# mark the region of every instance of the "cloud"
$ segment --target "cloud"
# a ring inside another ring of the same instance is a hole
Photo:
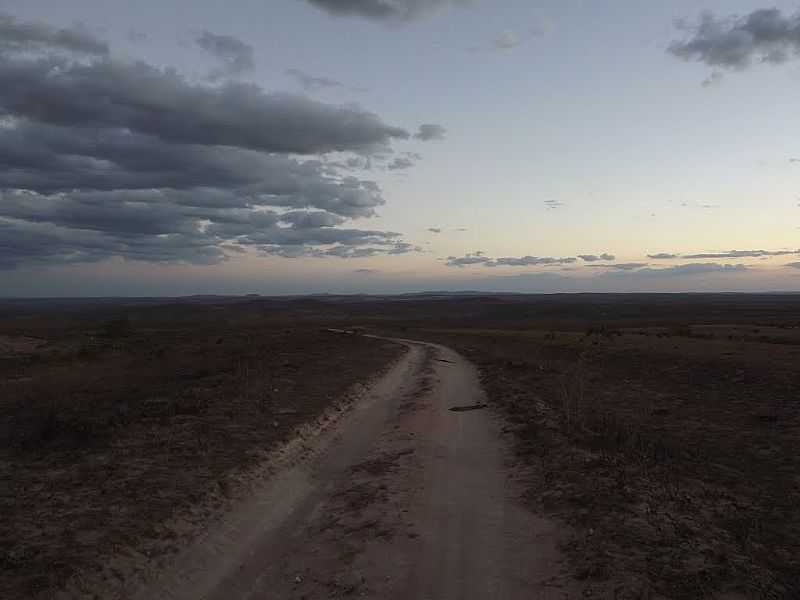
[[[797,269],[800,269],[800,262],[793,262],[785,265],[785,266]]]
[[[594,268],[604,268],[622,271],[631,271],[641,269],[648,266],[648,263],[620,263],[616,264],[591,264],[587,266]]]
[[[679,254],[663,253],[658,253],[656,254],[648,254],[647,257],[653,260],[667,260],[672,259],[679,258]]]
[[[387,169],[392,170],[403,170],[411,168],[415,165],[414,161],[407,157],[403,156],[404,157],[397,157],[391,162],[387,165]]]
[[[576,263],[577,259],[572,257],[566,258],[540,257],[532,256],[525,256],[521,257],[505,257],[496,259],[486,266],[546,266],[572,264]]]
[[[307,92],[315,92],[324,89],[341,88],[353,91],[363,91],[363,89],[349,87],[337,80],[324,77],[314,76],[296,68],[290,68],[285,71],[285,74],[293,79]]]
[[[428,231],[432,233],[439,234],[443,231],[442,230],[441,228],[428,228]]]
[[[378,116],[354,106],[335,106],[288,94],[270,94],[254,84],[192,84],[171,69],[160,69],[142,62],[119,61],[85,39],[65,36],[43,26],[29,27],[4,18],[0,24],[17,32],[0,43],[0,179],[0,268],[101,261],[112,257],[151,262],[218,263],[250,249],[265,255],[353,257],[402,254],[421,251],[396,232],[347,227],[350,220],[371,217],[384,202],[378,183],[349,175],[349,160],[386,156],[393,140],[411,137],[405,130],[385,124]],[[207,48],[230,59],[232,65],[241,64],[238,44],[206,32],[202,38]],[[345,152],[333,162],[325,157],[328,152]]]
[[[452,5],[468,5],[470,0],[308,0],[309,3],[335,16],[356,16],[378,21],[395,22],[407,22],[427,16],[439,9]]]
[[[724,77],[723,73],[716,70],[711,72],[707,78],[702,81],[702,87],[714,87],[720,85]]]
[[[491,259],[483,255],[483,252],[478,252],[468,254],[462,257],[450,256],[447,259],[446,265],[449,267],[454,267],[461,268],[468,266],[487,263],[491,261]]]
[[[572,264],[576,263],[577,259],[572,257],[568,258],[538,257],[532,256],[492,258],[488,257],[482,252],[476,252],[460,257],[451,256],[447,258],[447,266],[454,267],[460,267],[471,265],[482,264],[487,267],[508,267],[531,266],[550,266]]]
[[[446,130],[443,126],[436,124],[421,124],[417,132],[414,136],[415,138],[423,141],[440,140],[444,139],[446,135]]]
[[[616,256],[606,253],[599,255],[579,255],[580,259],[586,262],[608,261],[612,261],[616,259]]]
[[[238,76],[255,69],[254,50],[252,46],[232,36],[218,34],[205,30],[198,35],[194,40],[197,45],[218,60],[221,64],[220,68],[212,71],[210,78],[215,79],[227,76]]]
[[[97,191],[143,190],[155,198],[163,198],[152,190],[165,189],[170,199],[181,203],[192,202],[205,206],[252,207],[264,204],[297,208],[318,208],[345,216],[371,216],[384,201],[376,184],[351,177],[329,175],[324,164],[318,161],[302,161],[284,156],[227,147],[164,143],[156,137],[112,129],[92,129],[55,126],[21,120],[0,128],[0,154],[3,164],[0,174],[0,189],[22,189],[45,195],[63,193],[78,189]]]
[[[755,63],[781,64],[798,57],[800,50],[800,15],[784,15],[778,8],[756,10],[743,17],[718,18],[711,12],[704,13],[697,24],[691,24],[684,20],[676,22],[676,26],[689,34],[686,40],[673,42],[668,49],[671,54],[686,61],[694,60],[715,68],[744,70]]]
[[[33,21],[21,21],[6,13],[0,12],[0,50],[26,52],[33,52],[58,50],[75,53],[81,53],[89,55],[104,56],[109,54],[108,44],[82,28],[58,29],[45,24]]]
[[[323,211],[291,211],[280,215],[281,222],[290,223],[295,229],[313,229],[325,227],[332,227],[340,225],[346,221],[347,219],[338,215]]]
[[[635,274],[655,277],[683,275],[693,275],[717,273],[743,272],[751,269],[745,265],[741,264],[736,265],[713,263],[688,263],[669,267],[655,269],[649,268],[638,270]]]
[[[361,268],[363,269],[358,269],[354,270],[355,273],[360,274],[375,274],[381,272],[377,269]]]
[[[388,125],[374,114],[355,106],[334,106],[291,94],[267,93],[257,85],[229,82],[219,86],[192,85],[173,70],[163,70],[141,62],[129,63],[112,60],[95,61],[89,64],[67,62],[51,57],[35,60],[4,57],[0,61],[0,106],[6,114],[61,126],[127,129],[175,143],[232,146],[268,152],[306,154],[340,151],[370,152],[385,146],[395,139],[407,139],[410,135],[401,128]]]
[[[683,258],[690,259],[718,259],[741,258],[755,258],[775,256],[783,256],[800,254],[800,250],[788,251],[775,251],[753,250],[731,250],[733,251],[718,253],[704,253],[689,255],[684,255]]]
[[[565,205],[560,201],[550,199],[552,200],[545,200],[544,203],[547,209],[551,210],[553,209],[557,209],[562,207]]]

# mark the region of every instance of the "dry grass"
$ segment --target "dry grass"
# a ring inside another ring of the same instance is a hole
[[[317,327],[255,318],[241,323],[202,315],[193,322],[179,323],[142,318],[124,326],[122,322],[89,320],[70,330],[52,329],[47,345],[35,351],[0,355],[0,407],[4,416],[0,433],[0,598],[49,598],[75,573],[103,571],[109,578],[123,577],[105,557],[134,553],[152,560],[177,551],[187,530],[204,522],[215,508],[225,502],[232,476],[260,460],[271,446],[292,435],[300,424],[312,419],[357,382],[370,378],[397,355],[398,348],[374,339],[326,334]]]
[[[449,330],[416,332],[421,336],[452,345],[479,365],[488,395],[509,418],[520,458],[520,467],[529,477],[529,501],[572,525],[577,533],[567,547],[576,575],[587,582],[599,597],[640,598],[708,598],[722,592],[760,598],[800,598],[800,515],[794,508],[800,497],[800,458],[793,449],[800,434],[800,408],[795,391],[800,384],[794,344],[739,337],[686,335],[682,332],[605,330],[576,332]]]

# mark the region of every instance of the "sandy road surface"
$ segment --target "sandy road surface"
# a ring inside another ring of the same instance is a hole
[[[316,441],[316,451],[275,478],[224,527],[209,534],[199,547],[185,554],[174,571],[138,596],[183,599],[307,599],[349,597],[434,600],[566,598],[574,596],[562,577],[554,524],[528,513],[517,500],[513,484],[508,477],[498,424],[486,409],[454,411],[450,408],[480,405],[484,397],[473,367],[451,349],[406,341],[410,351],[331,432]]]

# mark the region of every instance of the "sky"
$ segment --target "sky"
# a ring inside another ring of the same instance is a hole
[[[70,0],[0,0],[0,296],[377,293],[447,290],[539,292],[720,291],[800,291],[800,125],[795,108],[800,79],[800,4],[793,2],[675,0],[655,3],[624,0],[241,0],[231,4],[200,0]]]

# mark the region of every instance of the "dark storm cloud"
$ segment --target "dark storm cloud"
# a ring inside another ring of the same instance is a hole
[[[60,50],[91,55],[106,55],[110,52],[107,43],[101,40],[89,32],[80,28],[58,29],[42,23],[30,21],[21,21],[10,15],[0,12],[0,50],[25,51],[41,51]]]
[[[656,254],[648,254],[647,257],[653,260],[666,260],[678,258],[679,256],[678,254],[664,253],[658,253]]]
[[[4,58],[0,63],[0,109],[9,114],[61,126],[122,128],[175,143],[233,146],[267,152],[309,154],[333,151],[371,151],[385,146],[394,139],[405,139],[410,136],[405,130],[385,124],[377,115],[353,106],[334,106],[291,94],[269,94],[257,85],[229,82],[219,86],[192,85],[172,70],[162,70],[141,62],[131,64],[106,59],[88,64],[66,62],[55,58],[32,60]]]
[[[580,259],[586,262],[608,261],[612,261],[616,259],[616,256],[606,253],[604,253],[599,255],[579,255]]]
[[[711,13],[704,13],[697,24],[691,24],[685,21],[678,21],[677,26],[688,33],[688,38],[671,44],[668,51],[675,56],[688,61],[694,60],[715,68],[744,69],[756,62],[779,64],[798,57],[800,50],[800,15],[784,15],[778,8],[756,10],[743,17],[718,18]]]
[[[225,76],[237,76],[255,69],[254,50],[252,46],[233,36],[218,34],[205,30],[195,38],[195,43],[218,60],[221,64],[221,68],[212,71],[211,77],[214,79]]]
[[[424,141],[441,140],[445,138],[446,134],[446,130],[443,126],[436,124],[422,124],[414,136],[417,139]]]
[[[335,16],[354,16],[383,21],[410,21],[427,15],[442,7],[453,4],[467,5],[470,0],[308,0],[309,3]]]
[[[720,253],[705,253],[689,255],[684,255],[683,258],[688,259],[718,259],[741,258],[757,258],[775,256],[783,256],[800,254],[800,250],[788,251],[775,251],[753,250],[732,250],[732,251]]]

